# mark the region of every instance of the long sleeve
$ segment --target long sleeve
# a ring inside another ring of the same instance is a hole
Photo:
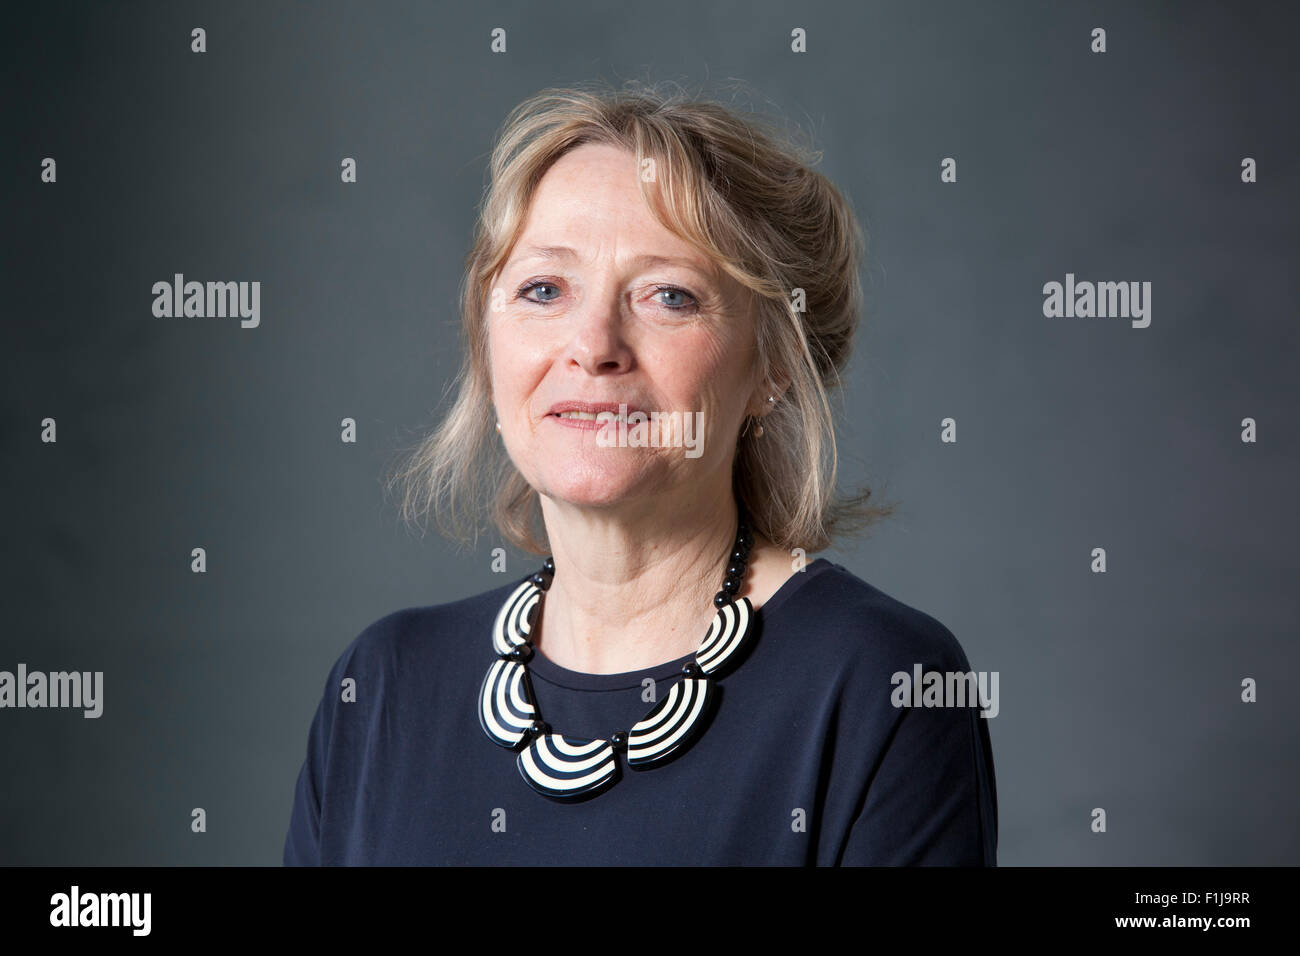
[[[309,730],[306,754],[295,785],[293,806],[283,851],[283,865],[327,866],[338,847],[328,839],[331,820],[336,827],[350,818],[358,784],[356,754],[375,715],[370,705],[382,697],[382,652],[376,652],[376,640],[382,646],[387,623],[401,619],[400,613],[389,616],[366,628],[343,650],[329,671]],[[359,698],[369,703],[343,702],[344,678],[350,678]]]
[[[320,828],[321,794],[327,747],[326,699],[324,697],[318,706],[309,731],[307,753],[297,779],[290,822],[283,849],[283,865],[288,866],[320,866]]]
[[[865,801],[849,833],[840,862],[844,865],[901,865],[996,866],[997,826],[996,785],[987,721],[976,708],[902,708],[893,735],[868,786]]]

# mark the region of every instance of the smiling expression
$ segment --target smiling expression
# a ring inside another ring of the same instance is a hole
[[[744,416],[760,410],[754,348],[754,322],[746,290],[694,247],[659,224],[640,193],[636,158],[631,152],[603,144],[583,144],[553,163],[535,190],[523,230],[493,284],[487,316],[492,396],[505,446],[528,483],[544,495],[576,504],[600,505],[671,490],[710,495],[728,491],[736,437]],[[702,455],[688,458],[681,447],[605,447],[597,442],[598,423],[556,414],[567,406],[592,414],[605,403],[649,412],[703,413]]]

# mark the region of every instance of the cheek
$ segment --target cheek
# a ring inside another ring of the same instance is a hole
[[[650,354],[642,347],[642,363],[656,370],[652,375],[675,400],[689,404],[693,399],[697,407],[700,400],[712,401],[734,389],[742,359],[714,334],[701,333],[688,336],[676,336],[656,345]]]
[[[536,343],[493,326],[488,334],[489,374],[494,395],[503,400],[511,397],[517,402],[539,377],[545,366],[542,352],[536,347]]]
[[[693,373],[700,385],[699,393],[703,408],[711,413],[716,422],[727,415],[733,406],[744,401],[744,393],[747,389],[746,373],[747,357],[740,352],[711,339],[703,343],[692,359]]]

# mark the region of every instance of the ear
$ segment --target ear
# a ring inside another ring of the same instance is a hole
[[[774,372],[770,380],[773,389],[768,393],[775,397],[777,403],[781,402],[785,396],[790,386],[790,377],[783,372]],[[763,400],[766,401],[766,395]]]
[[[747,408],[747,414],[762,417],[771,412],[775,405],[781,402],[789,386],[789,377],[783,373],[773,369],[751,398],[751,402]],[[768,402],[768,396],[775,398],[775,402]]]

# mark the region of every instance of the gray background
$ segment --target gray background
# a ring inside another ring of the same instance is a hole
[[[854,349],[842,431],[843,480],[873,483],[902,510],[873,536],[824,553],[890,594],[937,617],[959,637],[975,669],[1000,672],[1000,712],[991,725],[999,788],[1001,864],[1295,864],[1300,858],[1297,817],[1296,586],[1297,155],[1293,12],[1285,5],[1173,3],[691,3],[606,4],[81,3],[7,10],[3,46],[3,426],[5,627],[0,635],[0,669],[104,670],[105,713],[96,721],[69,710],[0,710],[0,862],[28,864],[277,864],[311,717],[330,664],[362,627],[399,607],[440,603],[500,585],[489,568],[492,534],[472,554],[405,530],[379,484],[397,453],[431,424],[458,362],[456,293],[492,135],[511,107],[541,87],[585,80],[668,79],[727,98],[742,80],[742,99],[804,128],[824,154],[822,169],[850,195],[869,235],[868,314]],[[241,330],[237,319],[154,319],[151,286],[178,271],[193,279],[262,281],[262,326]],[[1152,281],[1153,321],[1043,318],[1041,286],[1070,272],[1080,279]],[[359,183],[339,183],[341,157],[358,158]],[[1258,159],[1260,182],[1240,183],[1241,157]],[[191,27],[207,28],[208,53],[189,52]],[[359,444],[338,441],[344,416],[359,422]],[[809,53],[789,52],[793,26],[807,28]],[[58,159],[58,184],[38,181],[43,157]],[[1239,702],[1244,676],[1259,680],[1259,703]],[[1093,27],[1107,28],[1109,53],[1088,51]],[[58,444],[39,442],[43,417],[58,419]],[[957,418],[958,443],[939,442],[939,421]],[[508,53],[488,51],[494,26],[508,29]],[[208,549],[208,573],[190,573],[193,546]],[[1108,573],[1090,573],[1090,550],[1107,548]],[[957,184],[938,181],[945,156],[959,160]],[[1259,421],[1258,444],[1238,440],[1245,416]],[[190,832],[191,808],[207,809],[208,833]],[[1090,832],[1091,808],[1107,809],[1108,833]],[[512,575],[536,562],[514,555]]]

